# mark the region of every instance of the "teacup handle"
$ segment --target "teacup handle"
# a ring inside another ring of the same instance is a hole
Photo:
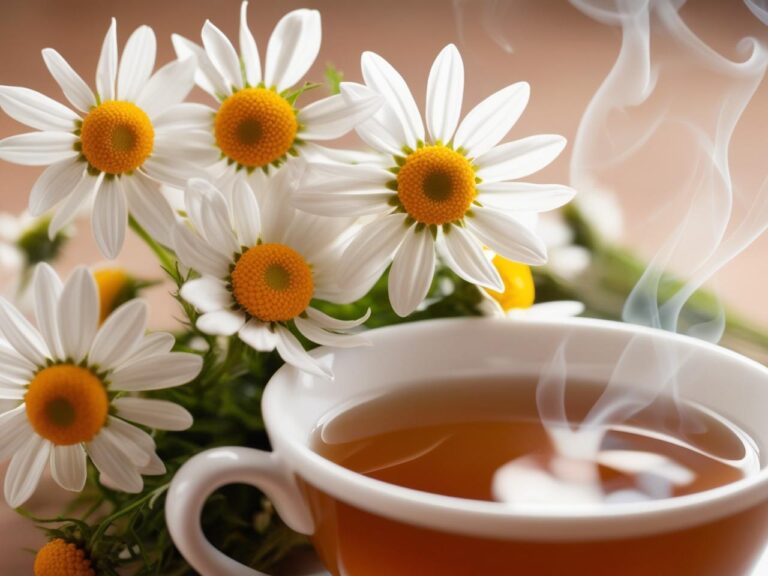
[[[203,576],[220,576],[225,574],[239,576],[267,576],[244,565],[227,556],[217,549],[205,538],[200,525],[200,516],[205,502],[214,491],[223,486],[235,483],[245,483],[259,488],[270,498],[281,518],[289,527],[303,534],[311,534],[314,530],[314,523],[293,475],[275,453],[241,447],[223,447],[205,451],[192,458],[179,469],[170,485],[166,501],[166,521],[175,545],[193,568]]]

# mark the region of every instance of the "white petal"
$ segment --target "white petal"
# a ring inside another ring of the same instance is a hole
[[[47,48],[42,51],[43,58],[49,71],[61,88],[66,98],[80,111],[86,113],[96,104],[96,100],[91,90],[82,78],[77,74],[60,54],[55,50],[51,48]]]
[[[497,92],[485,99],[469,112],[459,126],[454,139],[454,147],[465,149],[469,157],[478,157],[494,147],[509,131],[516,122],[526,107],[530,94],[530,86],[524,82],[519,82]]]
[[[93,208],[92,221],[92,229],[97,244],[101,252],[106,258],[113,259],[117,257],[123,246],[128,220],[127,204],[121,181],[116,178],[107,178],[96,195]]]
[[[115,84],[117,72],[118,60],[116,30],[116,20],[112,18],[111,24],[103,43],[99,60],[97,67],[96,79],[97,93],[102,101],[112,100],[116,99]]]
[[[3,378],[0,376],[0,398],[4,401],[19,401],[23,399],[27,392],[27,388],[17,385],[8,385],[3,382]],[[3,402],[4,405],[9,403]]]
[[[0,86],[0,106],[9,116],[26,125],[40,130],[61,131],[74,131],[76,123],[81,118],[65,106],[36,91],[21,87]]]
[[[140,300],[133,300],[123,304],[110,314],[96,335],[88,356],[90,365],[98,367],[103,370],[109,369],[117,365],[139,345],[143,338],[147,323],[147,308],[146,303]]]
[[[138,170],[130,177],[124,178],[123,183],[124,191],[130,212],[144,229],[148,232],[153,239],[166,246],[172,246],[172,230],[176,222],[176,218],[171,207],[159,188],[158,184],[147,177]]]
[[[230,259],[224,258],[218,251],[213,249],[204,241],[184,224],[177,224],[173,231],[173,245],[182,263],[203,274],[223,278],[228,275]]]
[[[299,165],[295,163],[289,163],[278,171],[275,175],[270,177],[268,191],[259,199],[258,194],[258,189],[254,188],[257,195],[257,199],[260,203],[262,228],[261,233],[262,241],[270,243],[283,243],[285,236],[296,216],[296,211],[289,199],[298,187],[298,181],[297,170],[293,170]]]
[[[478,199],[483,205],[504,210],[528,212],[539,212],[552,210],[567,204],[575,196],[576,191],[566,186],[543,184],[535,184],[512,182],[497,182],[499,183],[482,184],[478,186],[479,195]]]
[[[577,316],[584,312],[585,308],[583,303],[576,301],[553,301],[533,305],[529,310],[531,316],[539,318],[563,318]]]
[[[363,227],[344,253],[342,263],[338,271],[339,284],[342,288],[356,286],[377,279],[384,271],[391,261],[394,254],[409,231],[405,224],[406,215],[398,213],[379,218]]]
[[[0,415],[0,436],[3,440],[0,443],[0,462],[4,462],[13,456],[27,441],[31,437],[36,435],[29,423],[26,412],[26,408],[23,404]]]
[[[171,186],[183,188],[189,178],[196,177],[206,177],[205,166],[200,166],[181,156],[177,155],[171,156],[155,153],[144,162],[141,169],[144,173],[152,179]]]
[[[72,274],[66,283],[59,299],[58,312],[58,326],[63,353],[76,364],[83,360],[89,351],[98,328],[99,314],[98,288],[92,274],[84,267],[79,267]]]
[[[372,165],[350,165],[330,163],[311,164],[304,173],[298,192],[334,192],[338,193],[368,191],[380,191],[385,188],[387,182],[394,179],[394,174],[378,166]]]
[[[139,493],[143,487],[143,481],[135,466],[124,452],[108,437],[103,434],[99,434],[87,445],[86,449],[94,464],[101,474],[107,476],[120,490],[130,493]]]
[[[260,210],[253,191],[244,178],[238,178],[233,187],[232,194],[232,206],[234,221],[236,225],[238,238],[240,245],[249,247],[255,245],[258,241],[261,229],[260,216]]]
[[[178,431],[189,429],[193,422],[192,416],[187,410],[175,403],[163,400],[127,397],[115,399],[112,404],[116,410],[119,417],[154,429]]]
[[[136,101],[136,105],[143,109],[151,119],[159,115],[172,106],[177,105],[183,101],[194,86],[194,76],[196,68],[196,61],[193,57],[187,59],[170,62],[158,70],[145,84]]]
[[[297,211],[296,216],[289,230],[284,238],[284,242],[302,255],[313,268],[313,276],[327,272],[329,268],[335,268],[337,262],[341,255],[342,248],[346,246],[352,233],[350,228],[354,221],[350,219],[340,218],[327,218]]]
[[[79,492],[83,490],[87,477],[86,454],[84,448],[79,444],[70,445],[54,446],[50,456],[51,474],[54,480],[62,487],[67,490],[75,492]]]
[[[246,81],[251,86],[256,86],[260,83],[262,79],[260,58],[256,43],[247,23],[247,13],[248,1],[241,3],[239,38],[240,52],[243,62]]]
[[[112,387],[116,390],[127,391],[139,391],[163,389],[178,386],[194,379],[199,373],[202,367],[202,358],[197,354],[174,352],[166,354],[151,356],[130,364],[125,364],[113,372],[111,376]]]
[[[135,101],[151,76],[154,67],[156,55],[156,39],[153,30],[148,26],[140,26],[130,36],[125,46],[120,64],[116,91],[120,100]]]
[[[544,243],[537,235],[515,219],[495,209],[475,207],[473,211],[473,216],[465,219],[466,223],[478,239],[493,250],[508,259],[530,265],[540,265],[546,262],[546,247]]]
[[[235,89],[239,89],[243,87],[243,80],[241,72],[240,63],[237,53],[228,38],[214,25],[210,21],[206,20],[202,29],[202,42],[208,57],[225,80],[230,90],[234,87]]]
[[[303,211],[323,216],[334,217],[353,217],[373,215],[388,211],[392,209],[388,201],[395,195],[391,192],[345,192],[343,193],[328,193],[296,194],[292,198],[295,207]]]
[[[0,296],[0,331],[16,352],[36,366],[44,366],[49,353],[44,341],[39,333],[17,309]]]
[[[49,351],[56,359],[65,359],[59,339],[57,308],[63,286],[59,277],[47,263],[41,263],[36,267],[33,280],[35,303],[35,311],[38,329],[46,343]]]
[[[431,234],[427,228],[416,233],[414,226],[406,237],[394,258],[389,278],[389,298],[394,311],[401,317],[409,316],[424,299],[429,291],[434,273],[435,261],[435,253],[434,242]]]
[[[205,313],[198,318],[196,325],[198,329],[207,334],[213,335],[230,336],[236,333],[244,324],[246,319],[244,313],[231,310],[218,310],[211,312]]]
[[[251,318],[239,331],[238,335],[241,340],[254,349],[258,351],[269,352],[275,349],[278,338],[270,329],[268,325]]]
[[[189,216],[197,228],[206,239],[210,246],[228,258],[233,257],[240,249],[230,221],[230,214],[226,200],[221,192],[206,180],[194,178],[189,180],[187,187],[187,204]]]
[[[462,58],[455,45],[449,44],[440,53],[435,60],[430,71],[427,88],[426,109],[426,116],[427,126],[433,141],[450,142],[456,129],[462,106],[464,87],[464,70]]]
[[[460,277],[471,283],[493,289],[497,291],[503,291],[504,287],[502,280],[498,272],[489,259],[485,256],[480,243],[470,232],[459,226],[451,226],[443,235],[443,242],[449,267]]]
[[[173,130],[186,131],[200,129],[204,129],[212,131],[214,123],[215,111],[211,108],[202,104],[190,102],[184,102],[166,109],[160,114],[153,118],[153,124],[157,132],[164,130]]]
[[[362,140],[373,149],[388,155],[403,155],[402,149],[407,140],[403,126],[390,106],[385,102],[375,115],[358,124],[355,129]],[[369,97],[371,93],[377,94],[365,85],[350,82],[346,82],[341,84],[344,88],[344,94],[351,99],[364,99]]]
[[[300,122],[304,127],[300,133],[301,139],[312,140],[326,140],[338,138],[349,132],[379,109],[382,104],[381,98],[376,94],[370,91],[365,98],[353,98],[347,93],[344,84],[342,84],[341,93],[317,101],[300,110],[298,117]]]
[[[370,318],[371,312],[370,308],[362,317],[355,320],[340,320],[330,316],[312,307],[308,307],[305,311],[308,317],[321,327],[327,330],[337,330],[341,331],[355,328],[365,323]]]
[[[79,138],[72,133],[47,131],[28,133],[8,137],[0,141],[0,159],[10,162],[23,165],[46,165],[77,157],[80,153],[73,147]]]
[[[195,83],[214,97],[222,99],[228,95],[230,91],[221,75],[211,61],[203,48],[195,43],[183,37],[176,34],[172,34],[172,42],[178,58],[183,60],[193,56],[196,60],[197,68],[195,74]]]
[[[50,442],[34,434],[27,439],[12,459],[6,473],[4,488],[5,498],[11,508],[17,508],[26,502],[32,495],[36,489],[49,457],[51,446]]]
[[[173,335],[165,332],[157,332],[145,336],[137,348],[130,353],[118,368],[141,362],[146,358],[153,356],[169,353],[175,344],[175,339]]]
[[[215,139],[210,129],[203,130],[199,129],[191,129],[160,132],[156,132],[154,158],[171,159],[174,163],[174,170],[180,169],[179,176],[188,177],[197,175],[206,175],[205,169],[221,161],[221,151],[215,144]],[[184,172],[188,168],[192,168],[195,171]]]
[[[557,135],[538,135],[498,145],[475,160],[479,168],[477,174],[484,182],[497,182],[522,178],[538,171],[551,163],[562,151],[566,145],[567,141],[564,137]]]
[[[31,374],[24,376],[6,369],[4,365],[3,371],[0,375],[0,385],[7,391],[12,390],[26,392],[26,386],[33,377]],[[7,405],[2,405],[2,409],[7,409]],[[13,399],[17,398],[14,394]]]
[[[148,464],[140,469],[140,473],[143,475],[162,475],[166,473],[166,468],[164,464],[154,451],[153,453],[150,454],[150,460]]]
[[[200,311],[206,313],[229,308],[233,303],[232,295],[226,287],[223,281],[209,276],[204,276],[186,282],[181,288],[180,293],[181,297]]]
[[[0,363],[3,367],[3,371],[8,375],[25,380],[31,378],[38,368],[36,364],[33,363],[19,353],[7,343],[3,337],[3,332],[0,328]]]
[[[278,352],[284,361],[308,373],[327,378],[332,378],[332,373],[330,369],[319,362],[314,358],[308,354],[296,337],[285,327],[279,324],[275,326],[275,333],[277,337],[276,346]]]
[[[316,10],[300,9],[286,14],[277,24],[269,40],[266,56],[265,71],[265,82],[268,87],[275,87],[281,92],[297,83],[306,73],[314,62],[319,52],[322,34],[320,13]]]
[[[100,186],[105,175],[102,173],[95,177],[85,173],[83,177],[78,183],[63,203],[57,208],[49,226],[49,237],[54,238],[63,229],[69,225],[78,213],[81,207],[94,193]]]
[[[377,166],[330,164],[314,164],[309,167],[301,184],[291,197],[294,206],[304,211],[325,216],[355,216],[385,212],[393,209],[387,202],[394,196],[394,192],[386,188],[386,182],[395,178],[391,173]]]
[[[404,142],[412,148],[416,147],[417,141],[424,141],[425,136],[423,123],[418,109],[409,88],[402,77],[388,62],[378,55],[372,52],[364,52],[361,59],[363,76],[367,85],[383,96],[402,126],[406,141]]]
[[[107,433],[112,441],[128,456],[136,467],[140,468],[148,464],[150,459],[150,454],[155,451],[155,442],[149,434],[136,426],[113,416],[109,416],[107,424],[103,429],[101,433]]]
[[[28,210],[32,216],[40,216],[52,208],[73,191],[81,180],[85,172],[86,164],[68,159],[49,166],[37,179],[30,193]]]
[[[342,334],[326,331],[311,320],[297,317],[294,320],[296,327],[303,335],[311,341],[316,343],[322,345],[344,348],[370,345],[370,340],[362,334]]]

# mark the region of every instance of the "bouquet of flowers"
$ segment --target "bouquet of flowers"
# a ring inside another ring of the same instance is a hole
[[[142,25],[130,35],[119,57],[116,21],[112,21],[101,48],[94,89],[52,48],[42,54],[68,104],[22,87],[0,86],[0,109],[35,131],[0,140],[0,160],[45,168],[29,193],[29,215],[3,225],[0,260],[8,280],[0,300],[0,439],[0,461],[10,461],[4,485],[5,501],[45,529],[51,541],[36,553],[35,574],[182,574],[190,570],[170,540],[163,518],[163,496],[176,470],[198,452],[221,444],[269,448],[260,413],[260,396],[271,375],[285,362],[318,376],[334,376],[307,351],[316,345],[343,347],[366,346],[365,328],[436,317],[491,314],[514,318],[523,314],[619,317],[621,303],[644,269],[640,261],[605,239],[591,212],[576,204],[558,213],[560,241],[547,243],[537,230],[537,213],[558,210],[575,196],[570,186],[519,182],[554,161],[567,144],[561,135],[538,135],[506,140],[529,100],[529,85],[518,81],[476,103],[462,119],[464,68],[458,48],[449,44],[437,55],[429,74],[425,105],[420,108],[402,76],[381,56],[367,51],[361,58],[363,83],[344,82],[339,72],[329,67],[324,85],[303,80],[321,48],[321,19],[317,10],[295,10],[279,20],[262,56],[247,23],[247,3],[242,4],[239,40],[235,46],[212,22],[203,24],[200,43],[173,35],[177,59],[155,70],[156,38],[151,28]],[[49,265],[65,247],[75,217],[90,211],[93,236],[106,259],[118,257],[128,228],[147,244],[173,286],[182,317],[177,333],[147,332],[148,306],[138,296],[151,282],[133,278],[117,267],[77,268],[64,282]],[[217,493],[204,509],[202,524],[213,544],[257,569],[268,567],[305,542],[277,518],[269,501],[253,490],[232,486]],[[36,518],[23,509],[48,469],[54,481],[74,495],[55,518]],[[728,333],[734,342],[767,343],[763,333],[741,321],[731,319]],[[326,145],[354,130],[364,145],[360,150],[344,150]],[[711,295],[698,293],[689,314],[708,315],[716,304]],[[184,101],[195,85],[211,95],[207,105]],[[617,217],[607,200],[609,222]]]

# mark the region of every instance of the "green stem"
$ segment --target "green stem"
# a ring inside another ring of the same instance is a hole
[[[166,249],[153,239],[145,229],[137,222],[133,216],[129,216],[129,226],[139,238],[141,238],[157,257],[163,267],[171,277],[173,277],[177,262],[172,252]]]
[[[132,503],[118,510],[103,520],[95,531],[91,537],[89,544],[89,548],[93,548],[101,539],[106,530],[117,520],[132,511],[142,506],[169,488],[169,484],[165,484],[140,497]]]

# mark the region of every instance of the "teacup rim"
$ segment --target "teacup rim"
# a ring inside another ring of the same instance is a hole
[[[431,493],[395,485],[359,474],[329,460],[313,451],[308,444],[280,434],[280,419],[273,413],[277,389],[300,374],[296,368],[285,364],[271,379],[265,390],[262,406],[267,429],[280,455],[295,474],[322,491],[355,506],[402,521],[434,527],[436,515],[443,518],[442,530],[498,537],[528,537],[534,539],[557,539],[565,537],[580,540],[609,536],[614,538],[658,532],[658,520],[665,519],[664,530],[700,523],[745,509],[768,496],[768,465],[762,463],[759,473],[716,488],[684,496],[647,502],[626,502],[589,510],[574,507],[567,509],[533,505],[516,505],[514,509],[504,503],[475,500]],[[519,326],[573,327],[621,332],[625,334],[643,334],[704,349],[762,373],[768,384],[768,367],[735,351],[687,336],[638,325],[592,318],[524,318],[508,319],[480,317],[434,319],[377,328],[366,332],[373,341],[389,334],[479,324],[513,323]],[[321,346],[310,353],[315,359],[337,351]],[[683,516],[692,516],[692,510],[698,513],[686,523]],[[449,517],[456,523],[449,526]]]

